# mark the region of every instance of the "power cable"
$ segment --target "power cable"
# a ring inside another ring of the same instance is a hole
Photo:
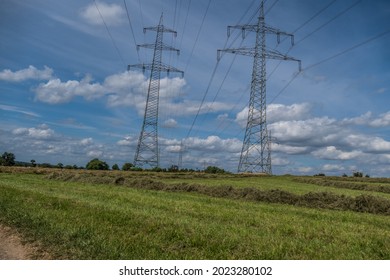
[[[389,29],[385,31],[372,37],[365,40],[355,45],[328,57],[316,63],[314,63],[310,65],[305,68],[300,72],[295,73],[288,83],[283,87],[271,101],[269,104],[272,104],[278,96],[280,96],[286,89],[297,77],[302,72],[320,65],[336,58],[345,54],[362,46],[380,38],[390,33],[390,29]]]
[[[302,71],[300,72],[296,72],[292,77],[289,82],[288,81],[286,85],[285,83],[285,85],[274,97],[268,104],[269,105],[273,103],[277,97],[279,97],[287,88],[298,76]]]
[[[310,22],[317,17],[332,5],[338,0],[334,0],[330,2],[316,13],[302,24],[293,31],[293,35],[294,34],[297,32]],[[267,78],[268,79],[270,78],[279,67],[281,65],[282,61],[279,61],[278,63],[270,73]],[[329,21],[324,25],[321,26],[317,31],[322,28],[324,27],[332,21],[336,19],[338,17],[334,17],[331,21]],[[291,51],[294,46],[289,46],[291,47],[287,50],[286,55]],[[307,38],[313,34],[315,33],[313,31],[311,34],[305,37]],[[280,43],[282,43],[287,38],[283,38]],[[302,39],[300,42],[303,41]],[[296,42],[295,46],[297,44]]]
[[[295,34],[297,32],[310,22],[322,13],[337,1],[338,0],[334,0],[330,2],[315,14],[294,30],[292,33]]]
[[[110,38],[114,47],[116,50],[118,55],[122,61],[124,65],[124,69],[126,68],[126,64],[117,46],[105,21],[100,11],[96,2],[96,0],[93,0],[93,1],[98,12],[104,24]]]
[[[219,64],[219,61],[216,62],[216,63],[210,79],[204,95],[201,101],[201,103],[198,109],[194,119],[186,136],[187,139],[191,133],[195,123],[198,117],[205,100],[207,95],[210,88],[215,75]]]
[[[126,2],[126,0],[123,0],[126,11],[127,16],[129,25],[131,30],[132,35],[134,43],[138,58],[138,61],[141,62],[141,61],[138,48],[137,47],[136,40],[134,32],[131,21],[129,13]]]
[[[307,38],[311,36],[330,23],[353,8],[361,2],[363,1],[361,0],[359,0],[353,3],[353,4],[349,6],[345,9],[337,14],[326,22],[320,26],[318,27],[310,33],[308,34],[297,42],[294,44],[296,45],[307,39]]]
[[[276,0],[268,9],[265,13],[266,16],[272,9],[279,1],[280,0]]]
[[[362,1],[363,0],[358,0],[351,5],[349,6],[345,9],[337,14],[329,20],[308,34],[300,40],[299,41],[295,43],[295,46],[314,34],[339,17],[343,15],[354,7]],[[326,10],[328,8],[338,0],[334,0],[328,4],[304,23],[295,30],[294,33],[301,29],[302,28],[316,17]],[[268,76],[267,79],[269,79],[274,73],[277,70],[281,63],[281,61],[280,61],[271,72]],[[272,102],[286,89],[284,88],[283,90],[276,95],[272,101]],[[292,45],[287,52],[286,55],[290,52],[293,47]],[[296,77],[295,77],[287,84],[289,85]]]
[[[184,23],[182,34],[181,40],[179,46],[179,50],[181,47],[184,36],[185,30],[186,30],[187,22],[189,14],[191,4],[191,0],[189,0],[189,5],[188,3],[187,11]]]
[[[209,82],[206,89],[205,93],[202,99],[201,103],[193,121],[189,130],[186,137],[187,139],[191,133],[192,130],[198,117],[205,100],[215,76],[219,63],[219,61],[217,61]],[[211,107],[214,103],[226,79],[231,69],[235,59],[235,56],[231,63],[229,69],[224,78],[219,88],[207,113],[211,110]],[[239,24],[250,10],[254,3],[258,1],[254,0],[250,5],[243,15],[239,20],[238,24]],[[252,15],[249,20],[250,23],[256,15],[257,15],[260,8],[259,6]],[[240,36],[238,33],[231,43],[230,48]],[[222,49],[225,49],[227,45],[229,38],[228,36]],[[223,55],[224,54],[222,54],[221,59]],[[242,44],[243,40],[241,43]]]
[[[184,72],[186,72],[186,71],[191,60],[194,52],[194,50],[197,44],[202,28],[205,21],[205,19],[209,10],[211,2],[211,0],[209,0],[206,10],[203,16],[201,24],[199,29],[194,43],[191,51],[190,56],[187,62]]]
[[[313,68],[319,65],[327,62],[334,59],[335,58],[345,54],[360,47],[364,45],[380,38],[390,33],[390,29],[387,30],[364,41],[346,49],[340,52],[329,57],[311,65],[310,65],[303,69],[303,71]]]
[[[302,39],[295,44],[295,45],[301,42],[320,30],[321,29],[354,7],[362,1],[360,0],[356,2],[349,6],[345,9],[329,20],[307,35]],[[315,18],[325,11],[338,0],[333,0],[326,5],[310,18],[307,20],[292,32],[295,33],[301,29]],[[268,105],[272,104],[290,85],[299,75],[302,72],[296,72],[293,76],[287,83],[274,97]],[[338,54],[312,65],[312,66],[305,68],[305,70],[318,65],[332,59],[361,45],[363,45],[359,44]],[[280,61],[273,70],[267,78],[268,80],[280,65],[282,61]],[[382,33],[374,38],[370,38],[372,39],[366,41],[371,41],[386,34]],[[221,131],[221,132],[225,131],[230,124]],[[292,45],[287,53],[287,54],[292,50]],[[369,42],[363,42],[364,44]],[[384,33],[390,32],[389,31]]]
[[[141,22],[142,26],[144,26],[143,14],[141,4],[141,0],[138,0],[139,8],[140,12]]]
[[[219,63],[220,60],[217,60],[217,61],[210,79],[204,95],[203,97],[200,105],[193,121],[187,134],[186,138],[188,138],[191,133],[195,123],[200,113],[201,109],[203,105],[212,83],[218,67]],[[244,18],[249,11],[255,1],[256,0],[254,0],[246,11],[244,15],[240,18],[239,22]],[[240,37],[240,34],[237,34],[236,38],[232,41],[231,45],[233,45],[236,40]],[[251,17],[250,22],[257,13],[260,7],[259,7]],[[226,40],[223,48],[226,48],[228,42],[229,36]],[[234,59],[230,66],[229,71],[234,61]],[[227,73],[225,77],[224,81],[226,79],[227,75]],[[220,94],[218,90],[217,95]],[[223,84],[223,82],[220,87],[221,88]],[[216,97],[215,97],[213,101],[214,102]]]

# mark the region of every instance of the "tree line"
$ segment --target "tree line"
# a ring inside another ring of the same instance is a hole
[[[28,162],[15,161],[15,154],[8,152],[4,152],[0,159],[0,166],[11,166],[34,167],[49,168],[72,169],[102,170],[110,170],[110,167],[106,162],[96,158],[93,159],[88,162],[84,168],[84,166],[70,165],[66,165],[59,163],[55,165],[48,163],[38,163],[33,159]],[[230,173],[223,169],[215,166],[209,166],[203,170],[186,169],[181,169],[176,165],[172,165],[168,168],[157,167],[150,169],[144,169],[127,162],[123,164],[121,169],[118,164],[112,164],[111,170],[136,171],[143,171],[143,170],[159,172],[202,172],[215,174],[219,174]]]

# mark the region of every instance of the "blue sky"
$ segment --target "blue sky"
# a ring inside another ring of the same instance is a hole
[[[228,25],[255,23],[254,14],[260,1],[246,0],[203,0],[199,1],[181,0],[50,1],[44,0],[2,0],[0,6],[0,151],[13,152],[18,160],[83,165],[96,156],[112,165],[133,161],[143,116],[149,73],[136,70],[127,72],[127,64],[151,63],[152,51],[145,49],[136,50],[135,44],[153,43],[155,32],[143,33],[143,27],[156,26],[163,12],[164,25],[177,31],[177,38],[164,33],[164,42],[180,49],[180,56],[164,51],[163,62],[186,71],[184,77],[173,74],[161,80],[159,125],[161,167],[167,167],[178,162],[181,140],[184,144],[183,167],[199,169],[209,165],[216,165],[234,172],[237,168],[245,126],[252,65],[252,58],[225,54],[217,66],[217,50],[225,47],[253,46],[254,35],[248,35],[243,42],[239,31],[234,31],[228,39],[226,29]],[[356,170],[375,176],[390,176],[390,65],[390,3],[385,0],[331,0],[323,1],[301,0],[267,0],[265,4],[267,24],[295,35],[295,46],[290,50],[289,40],[284,40],[278,45],[275,36],[267,36],[267,46],[302,60],[303,71],[293,79],[299,69],[296,62],[267,61],[268,128],[276,139],[272,146],[273,171],[277,174],[314,174],[322,172],[331,175],[350,174]],[[124,3],[127,5],[134,36],[131,31]]]

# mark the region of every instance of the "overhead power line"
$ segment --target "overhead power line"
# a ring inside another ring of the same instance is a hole
[[[194,51],[195,48],[199,39],[200,34],[203,27],[204,22],[210,7],[211,1],[212,0],[209,0],[207,7],[202,19],[201,24],[198,31],[196,38],[194,43],[188,60],[184,71],[185,73],[191,60],[193,55]]]
[[[357,44],[342,51],[320,61],[311,65],[310,65],[303,69],[304,71],[310,69],[327,62],[345,54],[362,46],[367,44],[384,36],[390,33],[390,29],[387,30],[370,38],[369,38]]]
[[[303,68],[302,72],[306,71],[307,70],[311,69],[320,65],[336,58],[365,45],[386,35],[390,34],[390,29],[387,30],[370,38],[369,38],[357,44],[337,53],[326,58],[318,62],[312,64],[304,68]],[[295,73],[288,83],[281,89],[271,101],[269,104],[273,103],[277,97],[279,97],[287,88],[299,75],[301,72],[297,72],[299,73]]]
[[[123,0],[126,11],[127,16],[129,25],[130,27],[133,39],[135,48],[136,50],[139,62],[141,62],[141,60],[139,54],[139,50],[138,50],[135,36],[131,21],[129,13],[126,2],[126,0]]]
[[[141,0],[138,0],[139,8],[140,12],[141,22],[142,26],[144,26],[143,14],[141,4]]]
[[[95,6],[104,24],[108,34],[114,47],[115,48],[117,53],[121,60],[124,65],[124,68],[126,68],[126,64],[124,59],[119,50],[117,46],[109,29],[100,11],[96,2],[96,0],[93,0]]]
[[[205,92],[198,109],[194,119],[186,136],[187,139],[191,133],[199,115],[210,89],[212,83],[216,74],[216,72],[218,68],[220,60],[217,60]],[[257,0],[253,0],[248,8],[241,18],[239,20],[237,24],[241,22],[251,9],[255,2],[259,1]],[[261,7],[258,7],[253,15],[250,17],[249,22],[256,16],[260,8]],[[241,37],[239,33],[237,33],[237,35],[231,43],[230,48],[240,36]],[[228,43],[229,37],[225,40],[224,48],[226,47]],[[229,68],[232,66],[234,60],[233,60]],[[221,90],[223,84],[223,82],[220,87]],[[217,93],[216,95],[218,95],[219,91],[219,89]],[[213,101],[214,102],[216,98],[216,96]],[[224,81],[226,79],[226,75],[225,77]],[[230,72],[230,69],[229,70],[228,72]]]
[[[305,36],[305,37],[295,44],[296,45],[314,34],[324,27],[329,24],[347,11],[349,10],[356,5],[359,1],[356,3],[339,13],[334,17],[329,20],[325,23],[323,24],[314,31]],[[317,17],[338,0],[333,0],[321,9],[311,17],[293,31],[294,36],[296,32],[297,32]],[[279,67],[281,64],[281,60],[274,68],[270,73],[267,78],[268,79],[272,76]],[[291,46],[287,51],[286,55],[287,54],[292,50],[293,46]],[[283,38],[282,42],[287,38]]]
[[[348,7],[335,15],[335,16],[318,27],[316,29],[305,36],[297,42],[294,44],[296,45],[300,43],[308,38],[329,24],[353,8],[363,0],[358,0]],[[297,28],[293,33],[294,34],[323,12],[337,1],[338,0],[333,0],[325,6],[314,15]],[[298,75],[294,75],[293,77],[272,100],[270,104],[285,90]],[[270,73],[267,78],[268,79],[273,75],[280,65],[281,63],[280,61]],[[292,47],[292,45],[287,52],[287,54],[291,51]]]
[[[363,0],[358,0],[348,7],[340,12],[317,28],[310,33],[306,35],[306,36],[302,38],[297,42],[296,41],[296,45],[307,39],[307,38],[311,36],[333,21],[339,17],[343,15],[350,10],[360,3]]]
[[[280,0],[275,0],[275,2],[269,7],[265,13],[266,16],[272,9],[279,1]],[[263,2],[266,3],[266,2],[267,1]]]
[[[325,6],[315,14],[302,24],[293,31],[293,35],[294,34],[297,32],[310,22],[322,13],[328,8],[336,2],[338,0],[334,0],[332,1]]]

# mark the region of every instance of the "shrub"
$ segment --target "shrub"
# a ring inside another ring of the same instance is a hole
[[[129,171],[135,166],[131,163],[124,163],[122,167],[122,170],[125,171]]]
[[[225,170],[215,166],[209,166],[205,169],[205,173],[220,174],[226,173],[226,171]]]
[[[108,164],[106,162],[102,161],[97,158],[93,159],[87,163],[86,168],[89,170],[108,170],[109,168]]]
[[[9,166],[14,166],[15,164],[15,155],[12,153],[4,152],[0,159],[0,165]]]

